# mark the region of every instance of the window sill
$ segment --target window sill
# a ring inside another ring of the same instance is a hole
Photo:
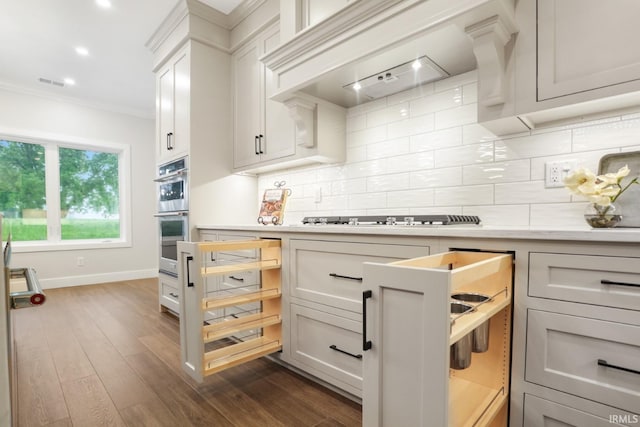
[[[119,239],[106,239],[102,240],[96,240],[68,241],[52,243],[53,242],[12,242],[12,253],[18,253],[48,252],[51,251],[80,250],[95,249],[109,249],[131,247],[133,246],[130,242]]]

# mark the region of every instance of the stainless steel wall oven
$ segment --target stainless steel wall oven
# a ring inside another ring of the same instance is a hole
[[[188,222],[188,202],[189,198],[188,191],[188,169],[187,156],[159,166],[158,171],[158,176],[155,180],[157,184],[157,214],[159,225],[159,241],[160,245],[159,252],[160,256],[159,265],[160,272],[177,278],[177,242],[188,240],[189,227]]]

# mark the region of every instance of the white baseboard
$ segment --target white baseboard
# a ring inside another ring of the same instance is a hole
[[[148,278],[158,278],[158,269],[146,269],[144,270],[139,270],[97,274],[77,276],[62,277],[46,279],[39,279],[40,283],[43,289],[48,289],[87,285],[129,280],[132,280]]]

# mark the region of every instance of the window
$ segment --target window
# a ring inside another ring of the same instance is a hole
[[[40,246],[52,244],[57,248],[64,246],[85,247],[87,243],[100,244],[125,241],[128,234],[122,221],[124,185],[123,171],[128,160],[128,149],[123,146],[96,147],[85,144],[75,144],[47,141],[33,141],[26,138],[0,137],[0,211],[3,215],[3,241],[11,233],[13,241]]]

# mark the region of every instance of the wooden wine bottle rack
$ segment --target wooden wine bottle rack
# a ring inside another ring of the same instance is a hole
[[[197,381],[201,382],[203,377],[266,355],[282,350],[281,315],[281,249],[280,240],[257,239],[247,241],[195,242],[178,242],[179,262],[178,271],[182,297],[180,308],[181,361],[184,370]],[[206,278],[251,270],[259,270],[261,274],[261,288],[253,292],[241,294],[207,296]],[[208,311],[249,304],[260,302],[260,309],[258,313],[235,317],[223,318],[213,323],[206,322],[205,315]],[[249,249],[260,251],[259,261],[251,260],[247,262],[219,264],[212,261],[211,253],[222,252],[244,251]],[[239,333],[250,330],[261,330],[259,336],[243,341],[232,339]],[[211,343],[224,340],[226,345],[207,351],[206,347]]]

